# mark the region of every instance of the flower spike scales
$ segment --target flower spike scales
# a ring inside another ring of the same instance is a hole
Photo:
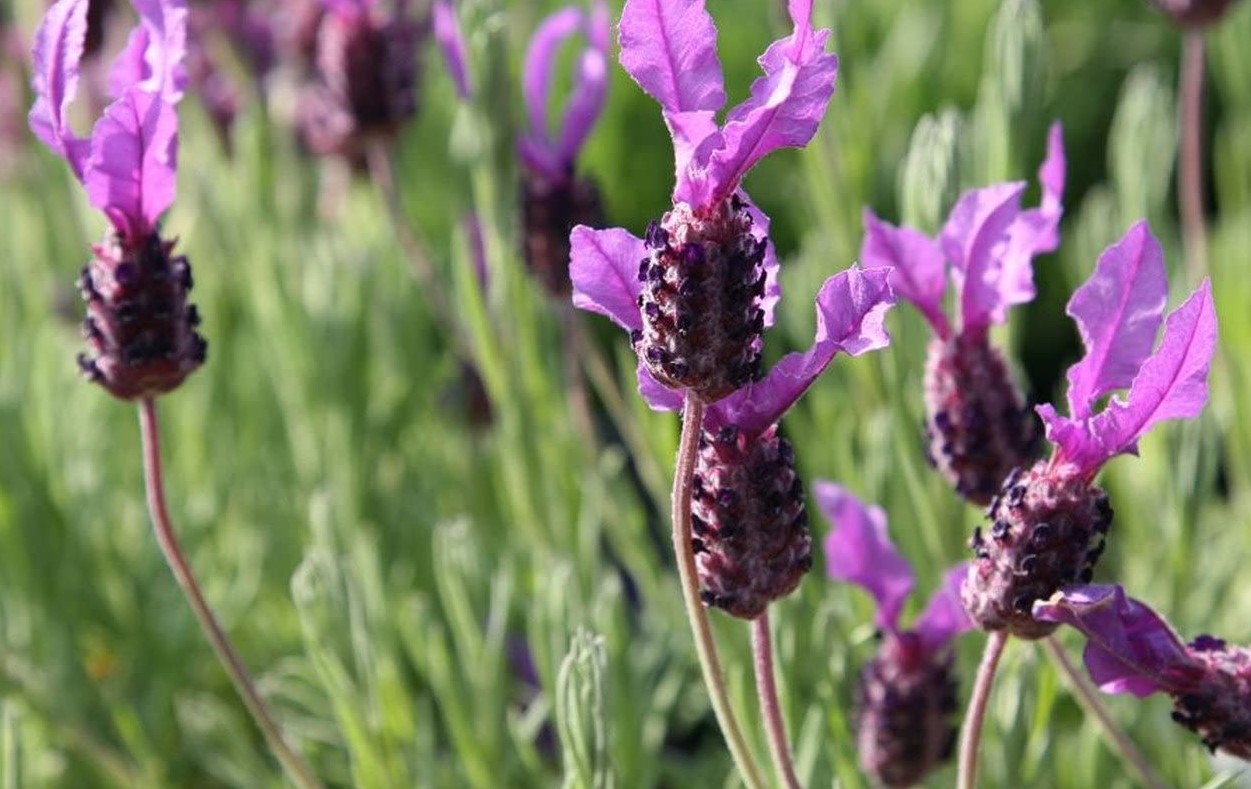
[[[1144,221],[1138,223],[1101,255],[1092,277],[1071,297],[1066,311],[1077,323],[1087,353],[1067,371],[1069,416],[1061,416],[1050,403],[1036,407],[1054,450],[1051,457],[1007,478],[989,508],[990,530],[975,529],[971,544],[976,556],[964,588],[964,602],[971,616],[985,630],[1006,632],[1027,639],[1043,638],[1055,630],[1056,624],[1032,616],[1034,603],[1073,583],[1088,583],[1103,551],[1113,515],[1106,493],[1092,482],[1103,465],[1118,454],[1136,454],[1138,441],[1159,421],[1197,417],[1206,402],[1208,374],[1218,332],[1210,282],[1206,280],[1166,318],[1167,280],[1161,248]],[[1103,409],[1096,413],[1096,404],[1108,394],[1114,394]],[[1154,344],[1162,322],[1164,331],[1158,346]],[[1124,397],[1112,393],[1129,389]]]
[[[951,569],[911,629],[901,628],[898,618],[915,580],[909,565],[889,539],[885,512],[878,506],[868,506],[837,484],[818,480],[813,492],[821,510],[834,529],[824,541],[829,578],[859,585],[872,596],[878,607],[875,623],[883,636],[876,657],[862,669],[856,693],[855,724],[860,767],[882,786],[897,787],[914,786],[953,755],[956,739],[957,682],[953,672],[954,654],[951,641],[974,626],[961,604],[960,591],[968,567],[963,563]]]
[[[108,88],[113,100],[86,139],[78,137],[69,126],[69,109],[76,92],[87,27],[88,0],[60,0],[48,10],[35,38],[33,87],[36,98],[28,117],[31,129],[40,140],[65,161],[85,188],[90,204],[104,213],[111,226],[79,278],[79,287],[88,307],[82,330],[91,352],[78,357],[83,374],[120,399],[133,400],[155,396],[172,390],[205,361],[206,343],[196,330],[200,315],[186,300],[193,283],[188,259],[172,254],[175,241],[159,236],[158,219],[174,200],[177,162],[177,116],[174,108],[183,95],[186,77],[182,62],[185,51],[186,6],[178,0],[134,0],[141,24],[133,31],[109,74]]]
[[[924,373],[925,423],[929,459],[961,496],[977,505],[986,506],[1010,471],[1034,459],[1038,436],[1037,421],[1011,377],[1004,355],[988,341],[990,327],[1006,322],[1008,308],[1034,299],[1033,257],[1056,250],[1065,178],[1065,157],[1059,123],[1049,133],[1047,155],[1038,172],[1042,190],[1041,206],[1024,210],[1020,205],[1025,182],[1002,183],[966,192],[960,197],[936,239],[911,228],[893,226],[864,211],[865,235],[860,254],[862,265],[892,267],[891,283],[897,293],[921,312],[934,331]],[[948,275],[955,287],[960,320],[950,321],[943,308]]]

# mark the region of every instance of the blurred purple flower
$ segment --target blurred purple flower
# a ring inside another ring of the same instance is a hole
[[[1154,0],[1154,4],[1167,14],[1177,24],[1184,27],[1200,28],[1214,24],[1222,19],[1235,0]]]
[[[603,107],[608,83],[607,62],[610,27],[608,11],[602,0],[596,0],[590,12],[571,6],[558,10],[542,22],[532,38],[526,54],[522,84],[526,110],[525,130],[517,143],[521,165],[521,199],[525,261],[553,297],[567,301],[571,291],[569,268],[570,232],[576,225],[601,226],[602,214],[598,191],[589,180],[575,176],[575,160]],[[549,129],[548,114],[552,89],[556,82],[556,55],[562,44],[577,34],[587,43],[576,58],[575,73],[564,113],[556,129]]]
[[[1043,198],[1038,208],[1022,209],[1019,203],[1025,182],[1005,183],[968,191],[959,198],[937,239],[907,227],[895,227],[878,219],[868,208],[864,213],[865,235],[859,259],[863,265],[892,267],[891,284],[904,299],[914,304],[934,329],[935,338],[930,344],[925,373],[926,430],[931,461],[965,499],[986,506],[1010,470],[1030,460],[1037,442],[1037,422],[1011,378],[1001,353],[989,344],[989,327],[1006,321],[1008,308],[1034,299],[1032,257],[1056,250],[1065,176],[1065,161],[1060,124],[1053,124],[1049,135],[1047,156],[1039,170]],[[952,278],[959,307],[959,329],[954,331],[943,309],[948,275]]]
[[[205,360],[206,343],[194,330],[200,319],[185,297],[191,286],[190,266],[184,257],[171,257],[173,242],[159,238],[158,217],[171,205],[175,192],[177,141],[176,104],[182,97],[187,78],[183,66],[187,13],[184,0],[134,0],[141,22],[114,63],[107,85],[114,100],[95,125],[88,139],[79,138],[69,126],[68,111],[76,92],[87,27],[88,0],[59,0],[47,12],[37,34],[33,53],[35,102],[28,116],[33,133],[65,161],[85,188],[90,203],[104,213],[113,227],[78,281],[89,310],[82,329],[95,356],[80,355],[79,362],[85,375],[121,399],[146,397],[171,390]]]
[[[1210,283],[1206,278],[1191,296],[1165,319],[1167,281],[1162,251],[1145,222],[1139,222],[1101,255],[1093,275],[1071,298],[1066,311],[1076,320],[1087,354],[1068,370],[1070,417],[1061,417],[1049,403],[1037,407],[1055,452],[1025,472],[1010,475],[987,512],[994,524],[987,540],[977,529],[971,542],[977,557],[965,588],[965,601],[971,615],[987,630],[1006,628],[1022,638],[1039,638],[1054,630],[1055,625],[1037,621],[1030,615],[1034,601],[1049,598],[1057,589],[1072,583],[1089,583],[1113,517],[1106,494],[1091,481],[1106,462],[1120,453],[1137,454],[1137,441],[1159,421],[1197,417],[1207,400],[1207,379],[1218,333]],[[1096,404],[1105,396],[1128,387],[1128,396],[1113,395],[1101,412],[1094,413]],[[1163,338],[1153,352],[1152,348],[1163,321]]]
[[[824,543],[829,578],[859,585],[873,597],[878,607],[876,622],[884,637],[876,656],[862,671],[858,685],[855,718],[861,768],[887,787],[912,786],[950,757],[955,741],[956,682],[953,673],[952,639],[974,626],[962,607],[960,588],[968,571],[965,563],[950,569],[927,607],[910,630],[899,628],[899,614],[915,583],[911,569],[889,539],[885,513],[879,506],[868,506],[837,484],[818,480],[814,492],[818,505],[834,528]]]
[[[1222,749],[1242,759],[1251,759],[1251,649],[1227,645],[1223,640],[1205,635],[1185,644],[1162,617],[1141,601],[1128,597],[1119,585],[1086,585],[1066,588],[1047,600],[1034,602],[1033,615],[1041,620],[1071,625],[1087,637],[1083,658],[1092,680],[1107,694],[1129,693],[1141,697],[1163,691],[1174,698],[1173,720],[1200,735],[1210,750]]]
[[[833,91],[838,59],[823,50],[830,31],[811,29],[811,0],[790,0],[793,33],[771,45],[759,59],[765,75],[754,82],[749,99],[729,111],[722,126],[713,117],[725,102],[713,23],[701,0],[627,0],[620,24],[621,63],[639,85],[660,103],[675,146],[676,178],[673,209],[649,228],[644,241],[621,229],[595,230],[579,226],[571,236],[571,272],[576,306],[607,315],[629,330],[640,360],[657,383],[713,403],[758,377],[761,330],[772,322],[772,309],[779,295],[773,251],[767,237],[768,222],[739,189],[741,179],[760,158],[779,147],[804,145],[813,137]]]

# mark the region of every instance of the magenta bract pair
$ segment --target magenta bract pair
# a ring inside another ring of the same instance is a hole
[[[174,106],[181,99],[187,78],[181,63],[185,52],[186,5],[180,0],[133,0],[141,21],[115,62],[108,78],[108,94],[114,99],[85,140],[70,127],[69,108],[75,96],[86,31],[87,0],[59,0],[48,11],[38,31],[34,49],[34,90],[37,97],[28,117],[34,135],[65,160],[86,189],[90,204],[104,212],[119,234],[136,243],[154,229],[161,213],[172,203],[175,192],[177,145],[177,118]]]

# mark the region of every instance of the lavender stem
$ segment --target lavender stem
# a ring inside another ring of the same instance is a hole
[[[271,749],[294,784],[302,789],[323,789],[323,785],[300,755],[289,746],[278,723],[259,694],[246,668],[204,597],[174,533],[166,507],[163,479],[159,424],[155,402],[151,397],[144,397],[140,402],[139,410],[147,501],[157,541],[166,560],[211,645],[252,717],[260,728]]]
[[[1202,111],[1205,69],[1205,43],[1202,30],[1188,29],[1183,33],[1182,60],[1179,92],[1180,138],[1178,192],[1185,260],[1191,275],[1196,281],[1207,273],[1207,250],[1203,201]]]
[[[687,391],[684,400],[681,435],[676,463],[672,499],[673,543],[686,610],[704,680],[714,712],[740,776],[750,789],[761,789],[765,786],[757,766],[738,726],[728,695],[707,613],[701,600],[693,547],[691,514],[693,482],[705,404],[696,396]]]
[[[1008,639],[1008,632],[1001,630],[990,632],[977,675],[962,729],[959,757],[957,784],[958,789],[975,789],[977,781],[977,760],[986,709],[998,665]]]
[[[1096,718],[1114,750],[1137,773],[1141,784],[1149,789],[1166,789],[1167,785],[1159,779],[1146,760],[1112,718],[1109,712],[1085,678],[1069,659],[1062,646],[1054,636],[1049,636],[1043,640],[1043,645],[1052,661],[1059,667],[1076,699],[1086,713]]]
[[[752,643],[756,684],[775,771],[786,789],[798,789],[801,785],[796,777],[778,697],[775,675],[769,615],[767,609],[752,622]]]

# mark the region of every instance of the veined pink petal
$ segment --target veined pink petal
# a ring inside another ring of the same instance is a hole
[[[1020,197],[1025,185],[1022,181],[995,185],[967,192],[958,200],[940,234],[941,249],[954,266],[953,272],[960,295],[962,331],[973,330],[1006,320],[1006,307],[1019,302],[1019,288],[1012,287],[1005,293],[1006,282],[1004,260],[1009,241],[1008,231],[1020,213]]]
[[[748,99],[729,112],[723,131],[724,145],[712,153],[709,163],[709,202],[715,204],[736,190],[742,178],[753,165],[770,152],[783,147],[803,147],[814,137],[834,90],[838,64],[837,56],[823,51],[829,30],[813,31],[810,26],[810,2],[791,2],[790,9],[794,24],[793,34],[772,44],[758,60],[765,74],[754,82]]]
[[[941,649],[956,636],[973,628],[974,624],[968,615],[962,601],[961,590],[968,572],[969,564],[965,561],[950,569],[944,576],[942,585],[935,591],[925,609],[913,625],[912,630],[920,636],[927,649],[933,652]]]
[[[1059,214],[1066,181],[1066,159],[1063,141],[1063,131],[1060,122],[1054,122],[1049,130],[1047,152],[1046,156],[1038,171],[1038,176],[1042,189],[1041,211],[1047,214]]]
[[[571,252],[570,271],[573,288],[573,302],[575,306],[607,316],[627,331],[642,329],[642,320],[636,300],[642,288],[637,275],[640,262],[649,256],[643,241],[621,228],[597,230],[579,224],[570,235]]]
[[[762,432],[779,419],[810,386],[840,350],[852,356],[889,345],[889,338],[884,326],[885,315],[896,299],[888,284],[889,270],[853,267],[826,280],[817,297],[817,328],[813,346],[805,353],[791,352],[778,361],[763,380],[750,384],[709,407],[706,417],[710,429],[731,424],[748,433]]]
[[[174,108],[160,97],[136,86],[109,107],[93,129],[91,140],[91,153],[84,170],[84,182],[90,203],[105,212],[120,232],[135,237],[150,231],[159,217],[173,201],[176,186],[177,118]]]
[[[627,0],[623,9],[619,29],[620,63],[640,86],[669,112],[718,111],[725,102],[722,73],[716,50],[716,29],[703,0]]]
[[[132,30],[125,47],[115,60],[110,70],[107,85],[107,94],[114,100],[121,98],[130,88],[140,83],[149,77],[151,72],[145,60],[145,56],[149,43],[149,30],[147,26],[141,25]]]
[[[145,90],[159,94],[165,102],[172,105],[182,98],[187,80],[184,62],[186,51],[186,28],[188,11],[185,0],[131,0],[139,14],[142,26],[147,30],[148,45],[144,53],[144,68],[142,86]]]
[[[674,412],[682,410],[684,403],[684,397],[683,393],[668,387],[658,382],[644,363],[640,360],[637,366],[636,372],[638,391],[643,398],[653,410]]]
[[[464,101],[472,97],[472,92],[466,47],[457,15],[449,0],[437,0],[432,9],[433,34],[445,60],[459,97]]]
[[[866,267],[888,267],[892,269],[890,283],[896,294],[916,306],[932,326],[937,336],[944,338],[950,336],[950,327],[943,309],[947,269],[946,260],[936,241],[916,230],[906,227],[896,227],[879,219],[869,210],[865,209],[863,215],[865,234],[858,261]]]
[[[1179,690],[1169,678],[1177,673],[1176,669],[1192,663],[1181,640],[1164,619],[1140,601],[1127,597],[1119,585],[1088,585],[1065,588],[1048,600],[1034,602],[1033,616],[1041,620],[1068,624],[1083,633],[1088,639],[1084,659],[1090,676],[1103,691],[1110,694],[1129,693],[1141,697],[1160,691],[1170,692]]]
[[[1066,312],[1074,318],[1087,351],[1084,357],[1068,370],[1070,415],[1075,419],[1090,417],[1095,402],[1108,392],[1128,387],[1151,352],[1167,301],[1167,277],[1162,250],[1145,222],[1137,222],[1119,242],[1107,248],[1101,256],[1092,275],[1073,295]]]
[[[54,152],[64,158],[79,179],[83,178],[83,167],[88,145],[73,134],[67,119],[68,108],[75,95],[86,32],[86,14],[89,0],[58,0],[47,11],[36,33],[33,51],[33,73],[32,84],[35,100],[27,119],[33,133]]]
[[[674,144],[675,160],[675,187],[673,193],[674,202],[684,202],[692,206],[709,204],[709,197],[706,165],[711,153],[722,145],[723,139],[715,118],[715,112],[710,110],[673,113],[666,111],[662,113]]]
[[[1091,419],[1090,432],[1098,436],[1109,458],[1123,452],[1136,453],[1137,441],[1157,423],[1164,420],[1194,418],[1207,402],[1210,365],[1217,337],[1217,326],[1210,281],[1205,279],[1194,293],[1166,318],[1163,338],[1159,347],[1145,362],[1132,383],[1126,401],[1114,398],[1106,410]]]
[[[830,578],[859,585],[873,597],[878,607],[875,620],[877,627],[897,634],[899,614],[914,585],[914,577],[908,564],[890,540],[884,511],[877,505],[868,506],[836,483],[818,480],[814,486],[814,496],[821,511],[835,529],[825,539],[827,574]]]

